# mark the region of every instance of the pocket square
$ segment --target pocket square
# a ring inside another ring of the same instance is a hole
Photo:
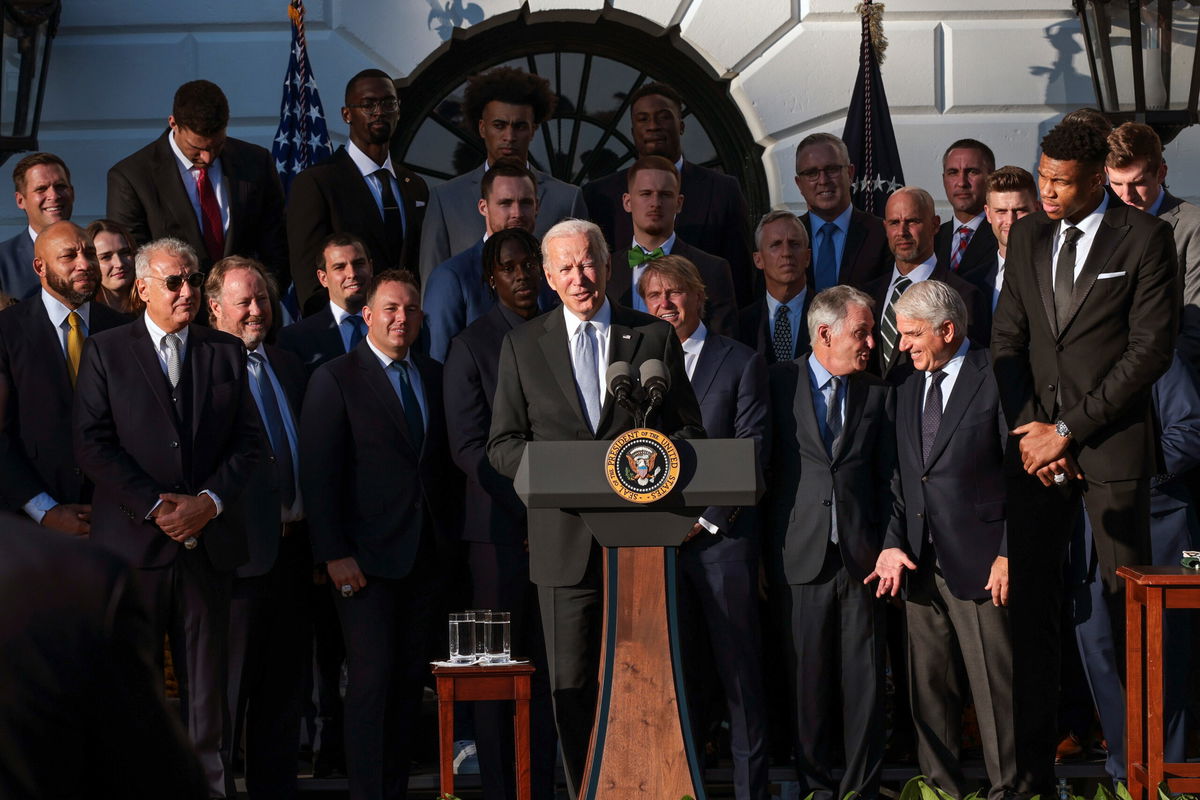
[[[1097,280],[1109,279],[1114,278],[1122,277],[1126,275],[1126,271],[1118,271],[1114,272],[1102,273],[1097,276]]]
[[[424,201],[416,201],[415,203],[415,207],[419,207],[418,208],[426,206],[426,202]]]

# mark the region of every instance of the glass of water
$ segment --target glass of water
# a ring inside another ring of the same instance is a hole
[[[475,628],[475,650],[476,660],[482,661],[486,659],[486,633],[485,626],[490,617],[491,611],[486,609],[466,610],[466,613],[471,615],[474,620]]]
[[[486,624],[486,662],[496,664],[509,663],[511,656],[511,616],[509,611],[492,611]]]
[[[474,662],[477,656],[475,621],[473,612],[459,612],[449,614],[449,634],[450,658],[452,662],[464,664]]]

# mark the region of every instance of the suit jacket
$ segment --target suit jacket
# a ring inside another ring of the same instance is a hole
[[[844,249],[838,272],[838,283],[862,289],[873,280],[889,271],[893,262],[882,220],[869,213],[854,209],[851,213]],[[814,232],[811,212],[805,212],[800,218],[809,236],[814,260],[816,253],[816,233],[824,224],[824,220],[817,219],[818,224]],[[813,261],[809,261],[807,286],[816,286]]]
[[[1195,549],[1195,544],[1200,541],[1200,519],[1197,514],[1196,476],[1200,461],[1200,386],[1195,371],[1177,353],[1167,371],[1154,385],[1152,392],[1159,460],[1151,486],[1151,511],[1150,530],[1154,564],[1175,564],[1182,549]]]
[[[346,352],[341,335],[328,302],[326,302],[323,308],[280,330],[278,338],[278,346],[298,356],[310,375],[320,366]]]
[[[117,552],[138,567],[160,567],[171,563],[182,548],[146,517],[166,491],[193,495],[209,489],[231,512],[266,446],[247,380],[245,348],[238,338],[196,324],[190,324],[179,392],[185,414],[177,412],[168,382],[143,319],[130,324],[87,337],[77,380],[73,420],[76,459],[95,486],[91,525],[92,540]],[[245,526],[236,513],[222,513],[207,524],[197,539],[215,569],[230,570],[247,560]]]
[[[34,257],[34,242],[30,237],[27,229],[23,229],[15,236],[0,244],[0,290],[16,300],[26,299],[36,294],[40,287],[40,280],[32,265]]]
[[[272,569],[279,551],[281,532],[281,486],[273,452],[258,463],[247,483],[240,502],[240,515],[245,522],[249,559],[235,571],[235,577],[242,578],[264,575]],[[287,411],[292,417],[298,437],[300,430],[300,413],[308,375],[299,358],[287,350],[271,345],[265,345],[268,362],[285,394]],[[264,429],[263,440],[268,451],[272,451],[264,420],[258,415]]]
[[[752,246],[748,226],[749,214],[748,205],[739,183],[735,177],[684,160],[681,176],[681,193],[685,199],[675,224],[676,233],[695,247],[729,262],[736,292],[736,307],[750,302],[755,271],[751,257]],[[603,231],[612,251],[627,248],[634,239],[631,215],[623,209],[623,198],[628,186],[628,169],[590,182],[583,187],[583,198],[586,202],[589,216]]]
[[[305,169],[294,180],[288,196],[287,213],[287,241],[290,254],[290,273],[296,287],[298,301],[307,314],[314,298],[328,298],[316,277],[316,263],[321,256],[320,245],[326,237],[336,232],[352,233],[363,239],[376,272],[395,267],[414,269],[419,254],[422,224],[430,192],[423,179],[409,169],[393,162],[399,188],[405,227],[401,253],[390,252],[386,228],[370,189],[345,148],[341,146],[327,161]]]
[[[733,335],[736,330],[736,298],[729,264],[725,259],[714,256],[686,243],[677,237],[670,254],[686,258],[697,267],[706,290],[707,300],[702,314],[708,329],[722,335]],[[629,249],[612,253],[612,269],[607,288],[608,297],[613,301],[629,307],[633,307],[635,288],[632,284],[633,270],[629,267],[628,258]]]
[[[1180,316],[1175,247],[1169,224],[1111,199],[1074,287],[1070,317],[1063,331],[1058,329],[1054,303],[1051,257],[1053,236],[1058,224],[1040,211],[1017,221],[1010,233],[1004,285],[993,323],[992,357],[1007,419],[1012,429],[1029,421],[1049,422],[1063,419],[1073,434],[1070,450],[1090,480],[1107,481],[1148,477],[1153,468],[1153,430],[1150,421],[1150,393],[1153,384],[1169,367]]]
[[[71,415],[74,393],[58,333],[52,324],[40,294],[0,312],[0,498],[9,510],[20,513],[25,503],[44,491],[59,503],[85,503],[90,501],[92,487],[76,462],[70,426],[64,423]],[[127,317],[97,302],[91,302],[89,311],[91,335],[127,323]]]
[[[776,363],[773,342],[773,332],[770,328],[770,317],[765,296],[742,309],[738,314],[738,330],[737,339],[764,357],[768,365]],[[800,323],[793,356],[798,357],[810,349],[810,342],[805,318]],[[812,292],[807,292],[803,308],[805,317],[812,298]]]
[[[985,218],[970,240],[955,274],[977,286],[982,286],[981,271],[985,270],[988,262],[998,250],[998,242],[990,225]],[[938,266],[948,271],[950,264],[950,250],[953,240],[953,233],[962,224],[953,218],[941,226],[935,236],[935,252]]]
[[[1164,189],[1165,195],[1157,216],[1171,225],[1177,252],[1177,264],[1182,294],[1181,328],[1178,349],[1194,370],[1200,370],[1200,207],[1177,198]]]
[[[486,542],[510,546],[521,546],[526,536],[526,508],[514,491],[512,479],[497,472],[488,459],[486,449],[492,421],[502,343],[508,332],[526,322],[503,305],[497,304],[454,338],[445,362],[444,375],[446,417],[456,422],[448,431],[451,458],[467,478],[463,540],[474,542]]]
[[[813,581],[822,570],[830,537],[834,498],[836,502],[839,548],[846,570],[853,579],[861,582],[873,570],[883,542],[903,538],[904,512],[895,442],[895,398],[892,388],[868,372],[847,375],[843,429],[832,458],[828,455],[815,414],[807,357],[771,366],[769,376],[773,436],[770,487],[763,505],[767,535],[764,544],[768,568],[774,581],[797,585]]]
[[[449,458],[443,409],[441,365],[415,352],[411,355],[420,375],[429,417],[419,453],[409,437],[403,406],[381,364],[365,337],[352,351],[320,367],[310,379],[301,416],[301,482],[315,561],[321,563],[352,556],[365,575],[396,579],[406,577],[414,565],[426,526],[443,539],[457,537],[457,477]]]
[[[617,406],[610,395],[605,399],[596,433],[592,432],[579,405],[562,309],[555,309],[509,332],[503,342],[487,457],[499,473],[513,479],[522,458],[527,441],[587,441],[611,439],[634,426],[631,413]],[[672,326],[643,313],[612,304],[608,363],[627,361],[636,369],[648,359],[662,359],[670,372],[668,396],[658,415],[656,428],[674,436],[704,436],[700,412],[685,372],[680,344]],[[583,580],[591,550],[592,534],[577,514],[535,508],[529,512],[529,549],[532,582],[545,586],[571,586]]]
[[[438,266],[430,275],[426,285],[422,304],[430,337],[430,355],[439,362],[445,362],[453,338],[496,304],[496,299],[482,279],[482,261],[483,243],[482,238],[476,245],[452,257]]]
[[[108,171],[106,216],[124,225],[139,245],[168,235],[185,241],[197,251],[202,272],[211,266],[198,220],[179,172],[179,163],[170,145],[168,130],[153,142],[117,163]],[[229,199],[229,224],[225,234],[224,256],[239,255],[259,259],[278,280],[281,287],[288,284],[288,263],[284,224],[284,201],[282,189],[271,153],[262,147],[234,138],[227,138],[219,158],[223,182]]]
[[[471,247],[482,239],[486,223],[477,208],[481,196],[480,183],[486,171],[485,162],[469,172],[434,187],[431,191],[422,229],[419,261],[422,284],[426,282],[434,269],[451,257]],[[540,239],[555,223],[568,218],[587,218],[587,211],[580,189],[576,186],[559,180],[544,172],[533,170],[537,179],[538,213],[534,234]]]
[[[767,399],[767,368],[764,359],[748,347],[734,340],[710,331],[697,360],[691,383],[699,405],[706,434],[710,438],[753,438],[759,445],[759,458],[765,469],[769,459],[769,409]],[[696,552],[702,562],[755,560],[759,556],[758,520],[755,508],[709,507],[703,513],[704,519],[721,529],[716,535],[703,530],[682,548]]]
[[[891,270],[862,289],[874,299],[875,330],[874,335],[876,346],[872,349],[869,371],[884,378],[889,383],[898,387],[913,371],[911,359],[907,352],[900,351],[898,342],[887,364],[882,363],[880,331],[883,318],[888,303],[892,274]],[[974,345],[985,346],[989,345],[992,314],[991,307],[991,291],[984,296],[975,285],[950,272],[939,262],[928,279],[941,281],[956,289],[965,303],[968,313],[967,334]]]
[[[209,796],[203,770],[180,724],[162,700],[162,671],[154,669],[155,644],[160,655],[163,641],[154,642],[146,610],[141,606],[133,572],[117,555],[6,515],[0,521],[0,674],[0,796],[8,798],[51,798],[70,800],[99,797],[204,799]]]
[[[1007,430],[987,349],[969,349],[946,404],[928,461],[922,459],[922,415],[927,373],[915,371],[897,390],[897,445],[907,524],[907,538],[886,540],[885,547],[902,547],[919,562],[930,535],[941,571],[953,595],[964,600],[989,600],[992,594],[984,589],[996,556],[1007,556],[1004,458]]]

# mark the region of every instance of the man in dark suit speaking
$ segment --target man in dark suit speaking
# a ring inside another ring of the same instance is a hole
[[[656,424],[661,431],[682,437],[703,435],[700,412],[689,384],[679,341],[669,324],[607,301],[605,290],[610,271],[608,250],[599,227],[583,220],[566,220],[549,229],[542,242],[544,274],[564,305],[508,333],[503,343],[488,451],[489,459],[499,473],[514,478],[528,441],[586,441],[610,439],[633,427],[633,416],[606,395],[604,376],[609,363],[629,362],[636,368],[649,359],[662,359],[670,372],[670,387]],[[528,523],[531,580],[538,585],[555,710],[569,789],[573,798],[582,779],[595,712],[602,602],[600,549],[579,516],[554,510],[530,509]]]
[[[1115,621],[1124,619],[1124,592],[1115,571],[1120,565],[1149,563],[1149,478],[1154,469],[1151,387],[1170,363],[1181,308],[1171,225],[1127,206],[1106,191],[1104,166],[1109,147],[1102,133],[1084,124],[1063,122],[1043,138],[1038,173],[1042,210],[1018,221],[1011,229],[1004,282],[993,325],[992,354],[1006,417],[1015,435],[1007,444],[1014,468],[1018,457],[1026,475],[1014,469],[1009,494],[1015,699],[1019,766],[1032,791],[1046,794],[1053,789],[1063,564],[1082,499],[1093,528],[1096,556]]]

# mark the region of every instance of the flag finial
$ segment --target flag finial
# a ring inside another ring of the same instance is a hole
[[[868,28],[871,42],[877,63],[882,64],[885,59],[885,52],[889,43],[883,31],[882,17],[885,8],[883,4],[871,2],[871,0],[866,0],[857,4],[855,8],[856,12],[864,17],[865,23]]]

